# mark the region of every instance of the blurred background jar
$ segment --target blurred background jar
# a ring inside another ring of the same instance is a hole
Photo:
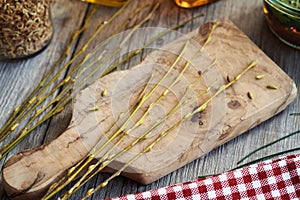
[[[217,0],[175,0],[175,2],[178,6],[186,8],[190,8],[204,5],[215,1]]]
[[[217,0],[175,0],[175,2],[178,6],[186,8],[190,8],[199,6],[204,5],[215,1]],[[127,0],[83,0],[81,1],[92,3],[108,6],[119,7],[123,5]]]
[[[270,29],[280,40],[289,45],[298,49],[300,49],[300,0],[264,0],[264,12],[266,16],[266,19]]]
[[[50,6],[48,0],[14,0],[6,1],[1,0],[0,3],[0,59],[8,60],[15,59],[19,59],[34,55],[35,54],[40,51],[48,45],[52,37],[53,33],[53,29],[52,22],[50,16]]]

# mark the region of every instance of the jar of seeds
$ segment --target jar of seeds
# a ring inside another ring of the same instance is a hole
[[[47,46],[51,39],[53,34],[53,28],[50,15],[50,6],[48,0],[0,0],[0,59],[10,60],[11,59],[19,59],[27,57],[35,54]]]

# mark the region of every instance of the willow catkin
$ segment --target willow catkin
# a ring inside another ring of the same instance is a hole
[[[48,0],[0,0],[0,57],[11,59],[25,57],[33,54],[41,50],[48,44],[51,39],[53,33],[53,29],[51,20],[50,15],[50,6]]]

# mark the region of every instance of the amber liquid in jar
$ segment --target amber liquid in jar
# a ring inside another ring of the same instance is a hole
[[[115,7],[119,7],[123,5],[123,4],[127,2],[127,0],[83,0],[81,1],[97,4],[107,6]]]
[[[289,45],[298,49],[300,49],[300,0],[289,1],[283,0],[265,0],[264,5],[264,12],[266,16],[266,19],[270,29],[280,40]]]
[[[217,0],[175,0],[175,3],[179,6],[186,8],[190,8],[204,5],[215,1]]]

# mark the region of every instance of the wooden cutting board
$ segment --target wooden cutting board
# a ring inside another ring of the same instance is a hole
[[[158,121],[171,111],[175,104],[187,102],[180,109],[162,123],[133,148],[109,164],[107,171],[114,171],[118,169],[155,140],[161,133],[166,131],[187,114],[191,112],[208,99],[223,85],[228,83],[252,62],[256,60],[258,64],[242,76],[239,81],[215,98],[204,111],[184,120],[143,155],[125,169],[123,175],[144,184],[150,183],[194,160],[275,115],[284,109],[295,99],[297,91],[294,82],[245,35],[229,21],[220,21],[213,23],[209,23],[166,46],[162,49],[152,53],[140,64],[129,70],[111,73],[81,92],[74,101],[73,118],[69,127],[59,138],[48,144],[38,148],[22,152],[10,158],[3,167],[2,173],[5,190],[10,197],[16,199],[33,199],[41,196],[53,182],[89,152],[99,142],[98,147],[106,143],[114,132],[118,131],[116,124],[120,127],[126,120],[126,112],[131,109],[142,92],[148,92],[159,83],[158,87],[153,94],[129,122],[128,127],[133,126],[142,116],[152,103],[168,89],[168,94],[152,108],[147,117],[133,131],[126,127],[123,132],[128,132],[124,141],[118,142],[122,135],[109,143],[102,152],[106,152],[113,148],[109,155],[113,155],[123,149],[138,138],[154,123]],[[167,78],[160,83],[161,78],[165,75],[176,58],[185,49],[182,58],[170,72]],[[186,60],[191,60],[190,65],[177,83],[170,87],[186,64]],[[205,44],[215,23],[219,24],[212,33],[210,42]],[[197,83],[192,89],[186,90],[192,83]],[[272,89],[267,85],[274,85],[278,89]],[[262,75],[263,79],[257,79],[256,75]],[[98,158],[102,157],[104,153],[99,153]],[[203,45],[204,51],[199,53]],[[107,91],[106,95],[100,95]],[[196,95],[202,92],[201,96]]]

